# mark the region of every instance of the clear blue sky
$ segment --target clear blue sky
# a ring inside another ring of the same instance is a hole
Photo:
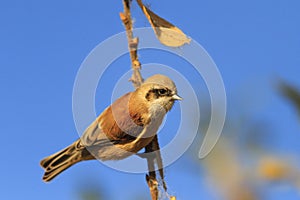
[[[137,194],[148,192],[143,175],[134,175],[114,171],[94,161],[79,164],[66,172],[51,184],[41,182],[42,170],[39,165],[40,159],[66,146],[78,137],[73,121],[72,110],[72,90],[77,71],[84,59],[95,46],[107,38],[124,30],[118,14],[122,9],[122,1],[110,1],[96,0],[86,1],[72,0],[62,1],[13,0],[0,2],[0,89],[1,93],[0,114],[2,140],[1,144],[2,160],[0,167],[1,182],[0,199],[76,199],[76,189],[91,179],[108,193],[109,198],[118,200],[131,199]],[[291,106],[274,94],[270,83],[279,76],[300,87],[300,2],[296,0],[284,1],[274,0],[230,1],[196,1],[146,0],[154,11],[178,26],[204,47],[215,61],[223,77],[228,96],[229,116],[234,116],[240,107],[260,119],[265,116],[276,131],[274,142],[280,151],[289,151],[299,155],[300,146],[299,129],[296,116]],[[186,166],[183,158],[168,168],[166,176],[172,192],[180,199],[192,199],[203,197],[203,199],[213,199],[204,180],[200,178],[195,179]],[[148,23],[135,4],[133,10],[137,27],[148,26]],[[269,198],[272,199],[297,199],[297,194],[286,192]],[[99,113],[110,101],[104,97],[97,97]],[[146,55],[141,61],[152,61]],[[242,98],[247,98],[247,104],[243,104]],[[172,59],[164,61],[172,64]],[[110,91],[104,91],[108,96]],[[285,133],[290,133],[287,138]]]

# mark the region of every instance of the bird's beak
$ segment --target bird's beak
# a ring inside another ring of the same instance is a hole
[[[173,100],[183,100],[181,97],[176,94],[175,93],[172,97]]]

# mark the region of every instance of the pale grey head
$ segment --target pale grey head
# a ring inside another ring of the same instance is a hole
[[[176,86],[172,80],[168,77],[160,74],[157,74],[150,77],[144,81],[140,88],[142,88],[141,92],[143,92],[144,97],[151,105],[156,107],[159,106],[165,109],[166,112],[170,110],[171,109],[173,105],[175,100],[182,100],[182,98],[181,97],[177,95],[177,90]]]

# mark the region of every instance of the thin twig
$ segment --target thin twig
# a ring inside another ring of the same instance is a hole
[[[143,79],[140,72],[141,68],[141,64],[139,61],[137,53],[138,45],[138,38],[133,36],[133,28],[130,7],[131,0],[123,0],[124,12],[120,13],[120,17],[123,23],[126,30],[129,52],[130,50],[130,55],[133,72],[132,76],[130,80],[133,84],[136,89],[143,83]],[[158,182],[156,178],[155,160],[159,169],[159,173],[162,180],[164,190],[166,191],[167,189],[164,179],[163,165],[159,147],[158,139],[156,135],[153,140],[145,148],[145,153],[153,153],[149,155],[151,155],[155,152],[154,156],[147,156],[148,170],[148,174],[146,175],[146,179],[151,195],[152,200],[158,200]]]
[[[132,76],[129,80],[133,82],[134,87],[137,88],[142,84],[143,80],[143,79],[140,72],[141,68],[141,64],[139,61],[137,53],[138,45],[138,38],[133,36],[133,30],[131,14],[130,9],[130,5],[131,1],[129,0],[123,0],[124,9],[124,13],[120,13],[120,17],[125,27],[127,36],[128,44],[130,55],[133,72]]]
[[[147,156],[148,170],[149,174],[146,175],[146,180],[148,184],[148,186],[150,190],[152,200],[158,200],[158,182],[156,178],[155,166],[155,162],[154,161],[155,157],[153,156]],[[145,153],[151,153],[147,155],[153,155],[151,154],[153,151],[154,143],[153,141],[145,147]]]
[[[151,192],[152,200],[157,200],[158,198],[158,182],[156,178],[156,176],[155,163],[156,163],[159,170],[159,172],[162,182],[164,190],[167,191],[167,187],[164,178],[163,164],[162,160],[158,140],[158,138],[156,134],[154,138],[145,148],[145,158],[147,158],[149,175],[146,176],[146,179]]]
[[[166,183],[164,179],[164,170],[163,163],[160,150],[158,139],[158,138],[156,134],[153,140],[152,139],[153,150],[155,153],[156,160],[159,171],[160,177],[161,177],[164,190],[167,191],[167,188]]]

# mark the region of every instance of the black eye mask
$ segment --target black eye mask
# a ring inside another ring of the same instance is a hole
[[[145,97],[148,101],[152,98],[150,97],[157,99],[160,97],[167,96],[171,96],[171,92],[170,90],[166,88],[161,88],[163,89],[151,89],[146,95]]]

